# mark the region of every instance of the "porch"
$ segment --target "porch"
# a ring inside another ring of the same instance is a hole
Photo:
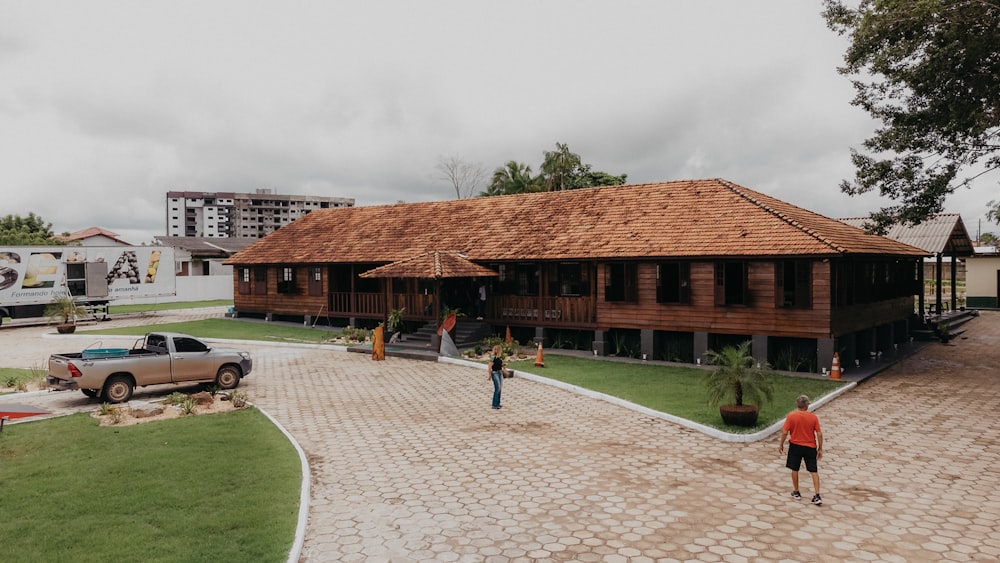
[[[483,320],[492,325],[543,326],[571,328],[593,328],[596,322],[596,298],[582,296],[562,297],[515,296],[511,295],[493,295],[488,298]],[[334,292],[329,295],[329,315],[336,317],[383,320],[393,309],[405,309],[406,322],[426,322],[434,320],[433,296],[428,293],[394,293],[388,297],[378,292]],[[446,303],[453,311],[456,307],[462,314],[469,317],[477,316],[474,303]]]

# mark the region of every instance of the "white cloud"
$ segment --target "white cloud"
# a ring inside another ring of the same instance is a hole
[[[733,0],[687,2],[522,0],[506,1],[236,2],[91,0],[36,3],[0,0],[0,182],[4,195],[0,214],[36,212],[62,232],[100,225],[139,243],[164,232],[166,190],[249,191],[266,186],[279,192],[354,197],[361,205],[451,198],[452,189],[434,170],[440,156],[457,155],[490,169],[514,159],[538,168],[544,152],[562,141],[596,168],[640,182],[720,176],[830,216],[860,215],[879,207],[878,197],[848,198],[835,186],[852,172],[848,152],[872,132],[873,123],[849,102],[853,95],[848,80],[835,72],[846,43],[823,25],[820,3],[789,0],[755,3]],[[949,206],[974,224],[996,191],[993,185],[956,194]]]

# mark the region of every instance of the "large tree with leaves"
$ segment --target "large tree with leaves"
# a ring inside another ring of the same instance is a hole
[[[583,163],[581,158],[578,154],[571,152],[566,144],[556,142],[556,151],[545,151],[544,158],[541,168],[541,173],[546,190],[551,191],[610,185],[621,185],[626,182],[627,174],[617,176],[601,171],[593,171],[591,165]]]
[[[914,224],[941,210],[947,196],[976,178],[1000,170],[1000,0],[854,0],[850,6],[840,0],[825,0],[824,16],[830,29],[851,39],[840,72],[853,78],[856,94],[853,102],[884,124],[863,144],[865,151],[852,150],[852,160],[856,168],[855,179],[841,183],[841,190],[852,195],[876,191],[895,203],[871,215],[877,231],[895,223]],[[1000,204],[991,201],[993,218],[1000,218]]]
[[[61,244],[61,242],[55,239],[51,223],[46,223],[40,216],[31,213],[26,217],[10,214],[0,219],[0,244],[9,245],[50,245]]]
[[[502,167],[495,169],[487,190],[479,195],[486,196],[543,191],[553,191],[610,185],[623,185],[626,181],[627,173],[616,176],[602,171],[593,171],[591,165],[583,163],[579,155],[570,151],[566,144],[556,143],[556,151],[544,151],[544,158],[538,176],[531,176],[531,166],[514,161],[509,161]]]
[[[513,160],[507,162],[504,166],[495,169],[486,190],[479,195],[484,196],[492,196],[535,192],[543,190],[540,177],[534,177],[530,166]]]

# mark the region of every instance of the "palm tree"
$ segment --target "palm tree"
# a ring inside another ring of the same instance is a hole
[[[578,181],[579,172],[583,167],[580,155],[570,152],[566,144],[556,143],[556,151],[545,151],[543,164],[541,166],[541,174],[545,179],[545,187],[547,191],[551,191],[579,188]]]
[[[507,162],[505,166],[495,169],[486,191],[480,195],[485,196],[504,195],[534,192],[539,191],[540,182],[538,178],[532,176],[531,166],[511,160]]]
[[[706,379],[709,405],[720,406],[720,412],[727,424],[740,424],[727,419],[727,411],[745,413],[748,418],[752,415],[752,425],[756,424],[758,405],[773,400],[774,383],[770,366],[766,364],[757,364],[750,352],[751,341],[746,341],[737,347],[727,346],[720,352],[709,350],[706,354],[708,363],[719,367],[709,373]],[[722,404],[729,399],[734,399],[734,403]],[[738,407],[734,409],[726,407]]]

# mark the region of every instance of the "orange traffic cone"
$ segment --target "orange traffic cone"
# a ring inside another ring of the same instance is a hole
[[[831,380],[841,380],[842,376],[840,363],[839,354],[835,352],[832,361],[832,365],[830,375]]]
[[[509,324],[506,329],[506,331],[505,342],[508,344],[512,343],[512,338],[509,326]]]
[[[542,345],[540,342],[538,345],[536,357],[534,364],[535,367],[544,367],[544,363]]]

